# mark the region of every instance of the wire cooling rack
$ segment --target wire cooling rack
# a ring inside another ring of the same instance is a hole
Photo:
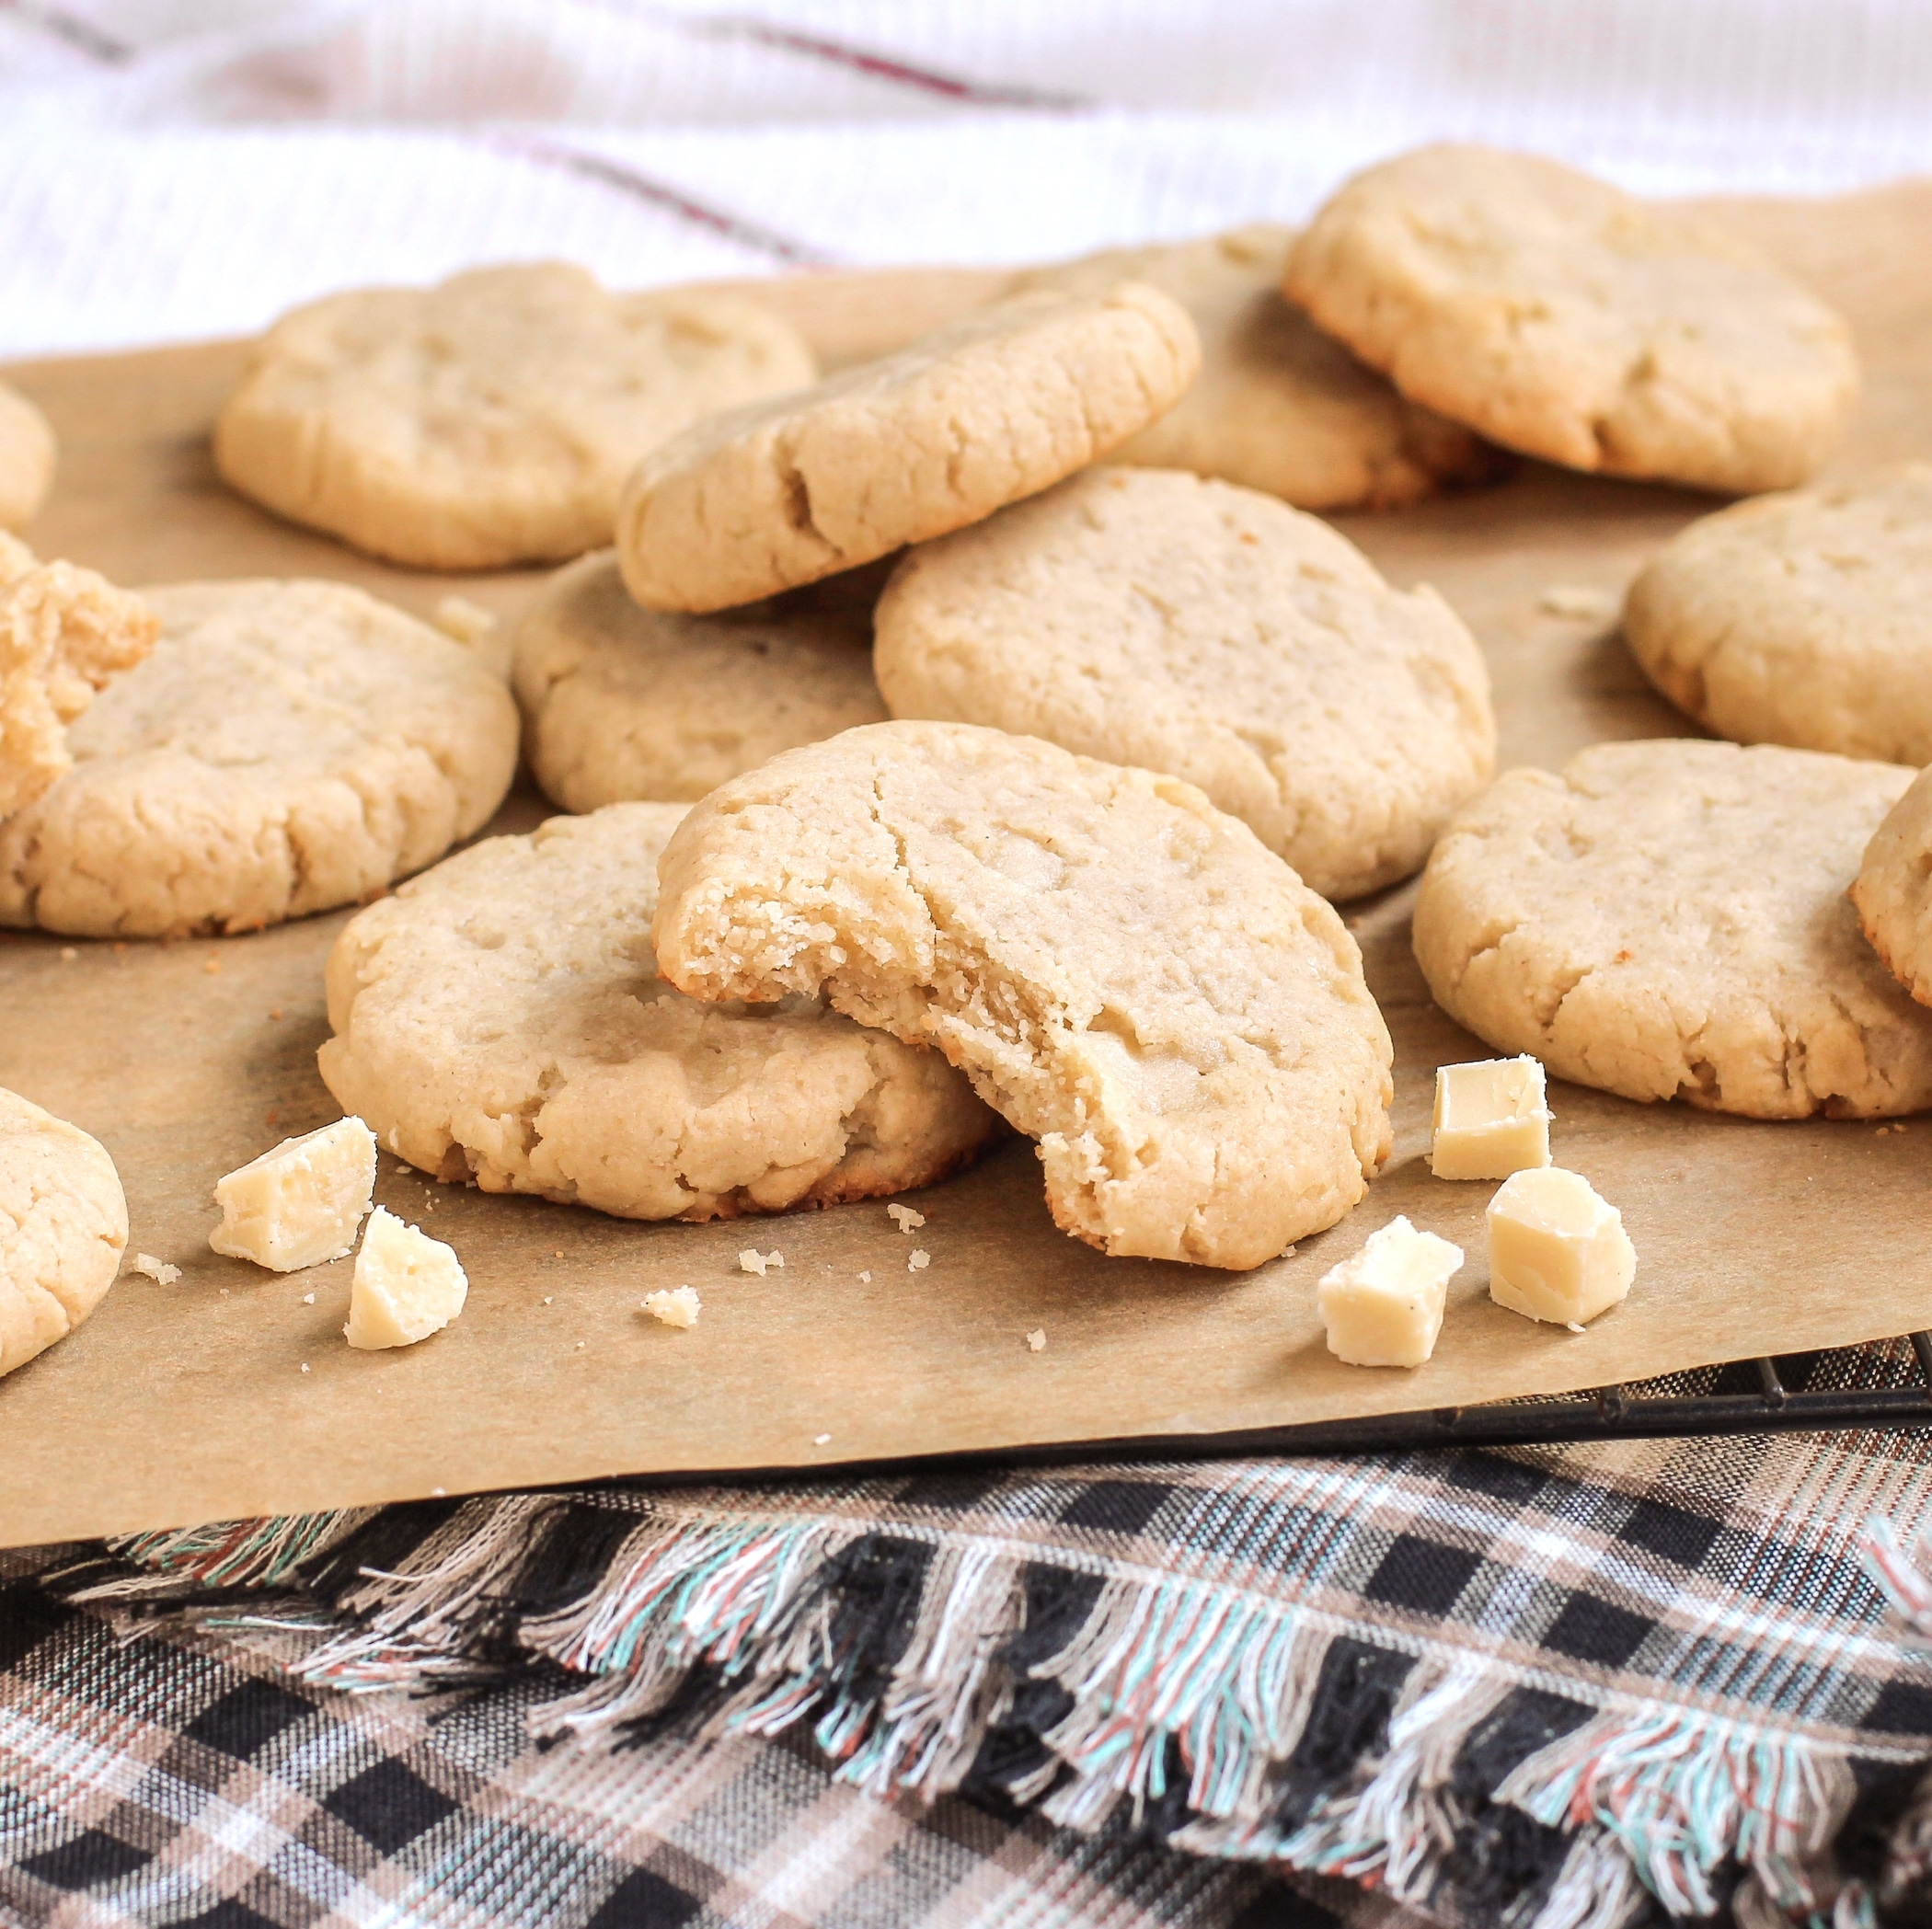
[[[1553,1444],[1607,1440],[1868,1429],[1932,1428],[1932,1332],[1921,1330],[1873,1346],[1742,1361],[1632,1386],[1610,1385],[1568,1395],[1440,1408],[1199,1436],[1167,1436],[1020,1450],[974,1457],[1024,1464],[1112,1459],[1163,1459],[1407,1451],[1423,1448]]]
[[[627,1484],[651,1487],[747,1481],[822,1480],[829,1476],[1018,1468],[1027,1466],[1409,1452],[1420,1449],[1545,1445],[1607,1440],[1731,1435],[1744,1433],[1932,1428],[1932,1330],[1865,1346],[1739,1361],[1632,1385],[1610,1385],[1572,1395],[1196,1435],[1176,1433],[1057,1442],[816,1466],[712,1473],[680,1472],[633,1477]]]

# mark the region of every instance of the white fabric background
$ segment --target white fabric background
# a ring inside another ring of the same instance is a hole
[[[429,279],[477,261],[563,254],[625,285],[807,264],[1018,260],[1308,210],[1340,176],[1379,155],[1441,134],[1474,136],[1558,153],[1644,191],[1832,190],[1932,169],[1932,0],[0,0],[0,356],[252,330],[294,301],[361,281]]]

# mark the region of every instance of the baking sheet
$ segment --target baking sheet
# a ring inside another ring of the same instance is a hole
[[[1554,1086],[1556,1154],[1622,1207],[1640,1261],[1632,1298],[1581,1335],[1529,1324],[1487,1301],[1480,1219],[1490,1188],[1433,1181],[1424,1161],[1434,1065],[1487,1052],[1432,1007],[1408,949],[1409,888],[1350,913],[1397,1047],[1395,1158],[1361,1209],[1292,1257],[1243,1276],[1098,1255],[1052,1227],[1029,1144],[1009,1141],[976,1170],[915,1197],[926,1226],[903,1236],[878,1202],[704,1227],[632,1224],[574,1209],[436,1187],[384,1156],[377,1199],[457,1247],[473,1284],[463,1320],[418,1348],[370,1356],[342,1345],[351,1262],[279,1277],[208,1251],[213,1180],[271,1142],[337,1116],[314,1062],[325,1036],[321,962],[346,913],[234,939],[121,946],[0,934],[0,1080],[101,1138],[128,1188],[134,1246],[183,1268],[172,1286],[127,1275],[86,1328],[0,1384],[0,1545],[629,1472],[792,1467],[1032,1443],[1241,1429],[1565,1391],[1735,1357],[1851,1343],[1932,1323],[1932,1118],[1880,1136],[1869,1123],[1755,1124]],[[1588,741],[1686,730],[1648,687],[1605,618],[1577,615],[1579,589],[1615,594],[1653,546],[1710,500],[1527,466],[1502,488],[1344,526],[1395,579],[1433,580],[1476,627],[1495,674],[1504,763],[1557,763]],[[451,591],[510,611],[535,577],[431,578],[392,569],[275,522],[226,493],[212,472],[205,431],[243,353],[232,343],[18,366],[6,373],[50,412],[64,444],[61,486],[31,540],[127,580],[299,572],[351,579],[422,612]],[[1932,449],[1932,186],[1913,184],[1830,203],[1733,203],[1728,212],[1848,312],[1868,361],[1868,400],[1838,469]],[[1467,1249],[1435,1360],[1416,1372],[1351,1370],[1327,1355],[1313,1300],[1317,1275],[1399,1211]],[[884,349],[989,293],[998,277],[969,271],[801,277],[765,287],[835,361]],[[704,1300],[699,1326],[676,1333],[638,1312],[646,1292],[689,1283]],[[546,809],[520,789],[494,828],[526,829]],[[750,1244],[785,1257],[764,1280],[739,1271],[735,1255]]]

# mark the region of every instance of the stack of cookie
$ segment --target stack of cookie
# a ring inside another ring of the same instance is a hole
[[[1348,1213],[1388,1154],[1391,1044],[1335,903],[1424,874],[1415,946],[1438,1001],[1489,1042],[1609,1090],[1775,1116],[1907,1110],[1932,1100],[1932,1023],[1892,981],[1932,982],[1931,808],[1904,767],[1932,755],[1905,582],[1926,564],[1932,469],[1729,511],[1682,536],[1632,589],[1627,628],[1647,670],[1698,721],[1744,742],[1598,746],[1563,774],[1495,773],[1496,730],[1481,649],[1432,589],[1393,587],[1318,511],[1394,508],[1500,476],[1514,458],[1730,492],[1788,488],[1814,469],[1857,400],[1857,366],[1842,321],[1728,235],[1535,157],[1438,146],[1348,182],[1301,235],[1270,226],[1026,271],[988,305],[890,357],[821,378],[809,345],[755,302],[709,292],[616,295],[562,264],[483,270],[431,290],[344,293],[289,316],[261,341],[214,434],[221,474],[273,511],[420,569],[564,562],[515,626],[507,692],[466,618],[449,637],[339,583],[182,584],[148,594],[143,643],[75,660],[55,698],[42,649],[33,782],[16,695],[0,707],[0,920],[95,936],[239,930],[380,894],[486,822],[523,758],[567,818],[458,855],[351,921],[330,959],[325,1078],[388,1149],[434,1175],[646,1218],[707,1218],[904,1189],[970,1159],[1004,1120],[1037,1141],[1055,1219],[1104,1251],[1250,1268]],[[29,513],[52,465],[51,441],[0,390],[0,524]],[[1871,837],[1862,904],[1875,952],[1842,894]]]

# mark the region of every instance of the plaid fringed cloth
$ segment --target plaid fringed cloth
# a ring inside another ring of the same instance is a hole
[[[1412,1923],[1587,1929],[1688,1918],[1856,1928],[1932,1923],[1932,1588],[1899,1542],[1932,1517],[1932,1431],[883,1477],[701,1490],[627,1485],[427,1502],[42,1552],[0,1592],[0,1915],[36,1924],[569,1924]],[[1910,1384],[1903,1345],[1821,1356],[1811,1384]]]

